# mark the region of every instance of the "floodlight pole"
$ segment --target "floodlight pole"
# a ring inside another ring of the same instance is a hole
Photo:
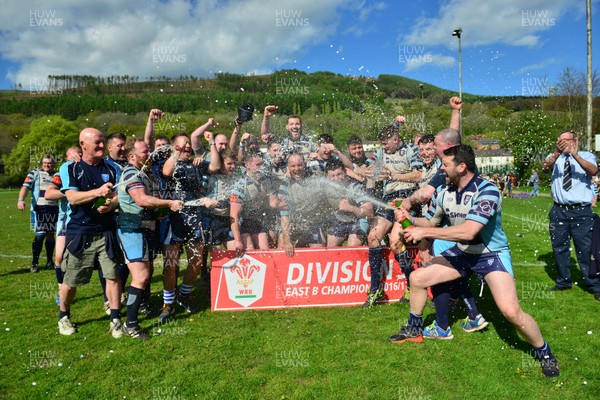
[[[592,77],[593,73],[592,66],[592,28],[591,21],[592,17],[591,0],[586,0],[587,30],[587,119],[586,123],[587,145],[588,151],[592,151],[592,114],[593,110],[592,105],[593,96],[592,89]]]

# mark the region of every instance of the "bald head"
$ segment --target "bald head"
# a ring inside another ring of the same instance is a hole
[[[450,147],[455,146],[462,144],[461,142],[461,138],[460,134],[457,130],[450,128],[440,131],[437,135],[443,143],[446,143],[450,145]]]
[[[103,137],[105,137],[103,133],[97,129],[93,128],[84,128],[80,133],[79,140],[80,142],[86,140],[86,138],[94,137],[94,138],[99,135]]]
[[[80,132],[80,136],[79,138],[82,151],[82,158],[84,161],[93,165],[97,164],[104,156],[105,142],[104,134],[100,131],[94,128],[85,128]]]
[[[435,136],[434,145],[437,154],[440,159],[444,156],[444,150],[461,144],[461,135],[457,130],[450,128],[441,131]]]

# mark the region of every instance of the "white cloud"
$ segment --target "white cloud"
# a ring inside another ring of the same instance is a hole
[[[515,75],[519,75],[530,72],[530,71],[543,70],[547,69],[549,66],[554,64],[558,61],[554,58],[547,58],[535,64],[525,66],[521,68],[517,71],[516,70]]]
[[[431,53],[424,53],[419,55],[413,56],[409,56],[405,58],[406,64],[404,72],[408,72],[413,71],[426,66],[431,66],[435,67],[444,68],[450,67],[456,64],[456,60],[454,57]]]
[[[320,43],[335,33],[340,17],[339,8],[348,8],[351,0],[289,0],[284,3],[274,0],[221,1],[213,0],[175,0],[85,1],[65,0],[51,8],[45,3],[7,2],[0,17],[0,53],[4,59],[20,64],[19,69],[10,73],[10,79],[26,87],[32,77],[45,77],[52,74],[123,75],[136,75],[143,79],[149,76],[164,75],[176,76],[183,75],[207,76],[213,71],[248,73],[271,70],[286,60],[302,54],[309,46]],[[61,26],[42,26],[53,21],[62,20]]]
[[[399,38],[399,43],[407,45],[449,46],[457,40],[450,35],[455,28],[461,27],[463,31],[462,42],[463,47],[495,44],[533,47],[541,43],[540,33],[551,28],[557,24],[559,19],[568,11],[581,8],[581,2],[577,0],[555,0],[551,2],[544,0],[451,0],[440,7],[438,17],[423,17],[416,21],[411,32]]]

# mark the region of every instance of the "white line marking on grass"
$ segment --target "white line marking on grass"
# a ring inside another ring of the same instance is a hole
[[[524,267],[536,267],[545,266],[548,264],[544,263],[514,263],[511,265],[515,266]]]
[[[0,257],[11,258],[23,258],[21,259],[31,258],[31,255],[27,256],[28,255],[23,255],[5,254],[1,254],[0,252]]]

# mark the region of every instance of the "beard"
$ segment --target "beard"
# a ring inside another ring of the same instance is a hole
[[[364,153],[361,157],[357,157],[349,156],[350,159],[353,164],[359,165],[359,166],[364,164],[366,161],[366,156]]]

